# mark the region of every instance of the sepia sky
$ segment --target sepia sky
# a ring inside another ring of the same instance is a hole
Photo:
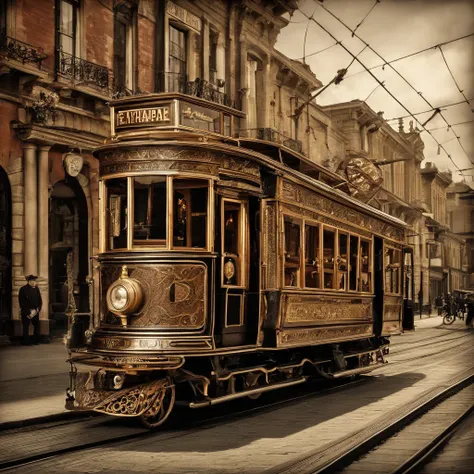
[[[381,0],[355,32],[387,61],[401,57],[474,32],[474,0]],[[304,14],[312,16],[353,53],[358,54],[365,45],[320,6],[321,2],[314,0],[300,0],[299,9],[291,18],[291,22],[279,35],[276,47],[283,53],[293,59],[302,59],[305,48],[306,61],[318,78],[325,84],[333,79],[337,71],[348,66],[353,58],[339,45],[331,46],[336,42],[315,23],[307,20]],[[464,100],[446,66],[439,48],[433,48],[428,51],[394,63],[394,67],[414,86],[414,90],[388,66],[375,68],[372,72],[412,114],[429,110],[429,106],[417,92],[421,92],[434,108]],[[320,106],[357,99],[365,100],[375,112],[383,111],[386,119],[408,115],[406,111],[378,84],[360,64],[354,62],[350,67],[343,82],[338,85],[332,85],[316,99]],[[432,132],[434,137],[442,144],[460,169],[474,167],[474,126],[474,122],[454,126],[448,131],[445,121],[438,115],[425,126],[429,129],[441,128]],[[467,99],[474,99],[474,36],[441,47],[453,75]],[[333,13],[353,30],[374,5],[376,0],[326,0],[321,4]],[[427,132],[421,134],[425,144],[425,161],[432,161],[442,170],[451,169],[455,181],[463,180],[456,168],[443,151],[438,155],[438,147]],[[474,120],[474,101],[447,108],[441,112],[450,124]],[[383,64],[379,57],[367,48],[358,57],[368,68]],[[433,111],[415,116],[423,123],[431,116]],[[473,183],[474,169],[465,172],[467,182]],[[458,136],[467,153],[462,150],[453,132]],[[405,118],[405,128],[407,132],[411,118]],[[390,121],[391,125],[398,131],[398,121]],[[329,47],[326,51],[310,56],[310,54]]]

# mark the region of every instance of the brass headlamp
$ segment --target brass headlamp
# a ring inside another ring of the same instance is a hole
[[[120,278],[111,284],[107,292],[106,298],[108,309],[119,317],[123,327],[127,327],[127,316],[134,313],[139,310],[143,303],[144,296],[142,287],[138,281],[128,276],[128,270],[127,266],[123,266]]]

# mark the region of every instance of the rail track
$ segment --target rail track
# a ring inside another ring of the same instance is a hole
[[[321,397],[353,388],[366,383],[368,388],[377,377],[365,376],[355,381],[339,381],[338,385],[330,386],[314,391],[314,384],[305,384],[291,390],[285,389],[270,393],[258,401],[242,400],[208,409],[192,410],[182,408],[178,409],[162,432],[151,432],[139,426],[135,421],[99,416],[35,425],[7,431],[0,436],[1,449],[0,462],[0,470],[28,467],[41,461],[59,459],[70,453],[86,451],[93,448],[111,446],[118,443],[153,437],[153,443],[158,444],[167,440],[179,439],[198,432],[202,429],[229,424],[239,418],[251,417],[301,402],[306,399]],[[456,355],[455,346],[443,347],[445,340],[436,340],[426,345],[426,340],[412,346],[423,350],[414,357],[405,358],[387,365],[387,370],[395,364],[406,373],[420,367],[420,357],[426,361],[425,365],[436,364],[441,360],[445,361]],[[412,419],[428,407],[431,399],[440,400],[443,396],[437,388],[429,391],[421,397],[426,403],[425,407],[415,405],[406,417]],[[443,393],[448,394],[455,391],[474,376],[474,367],[470,367],[463,378],[452,385],[444,387]],[[330,472],[314,470],[292,470],[292,466],[281,466],[283,470],[277,470],[269,472]],[[390,429],[398,431],[405,422],[400,422]],[[464,340],[464,336],[450,337],[450,341]],[[327,449],[334,451],[337,447],[337,442]],[[360,455],[363,451],[353,451],[353,456]],[[376,375],[383,374],[384,367]],[[301,464],[301,460],[295,460],[295,464]],[[372,445],[364,445],[366,450]],[[25,446],[25,436],[28,442]],[[388,435],[390,428],[385,431]],[[50,440],[49,444],[44,440]]]
[[[71,453],[131,440],[153,436],[158,442],[187,435],[205,427],[233,422],[237,418],[266,412],[307,399],[321,397],[357,386],[371,381],[370,377],[364,377],[354,380],[338,380],[324,388],[315,391],[312,382],[299,386],[296,396],[294,387],[292,396],[288,396],[288,388],[267,394],[274,400],[268,402],[245,400],[240,400],[216,407],[193,410],[179,407],[169,420],[162,432],[151,431],[139,425],[136,419],[112,418],[100,415],[83,418],[45,423],[5,431],[0,437],[0,471],[23,466]],[[57,440],[54,446],[40,444],[45,438]],[[16,454],[15,450],[7,448],[19,445],[20,442],[23,448],[20,455]],[[29,439],[30,451],[23,440],[26,435]]]
[[[353,472],[379,473],[386,472],[401,474],[415,472],[435,454],[453,434],[460,423],[471,414],[474,408],[474,365],[456,375],[448,385],[428,390],[420,397],[403,408],[387,414],[372,425],[332,443],[294,458],[265,472],[265,474],[299,474],[334,473],[349,474]],[[451,420],[443,423],[440,419],[439,413],[445,414],[449,412]],[[434,430],[434,434],[423,437],[419,435],[420,431],[426,433]],[[435,428],[431,422],[435,416],[439,422]],[[404,445],[404,453],[400,447]]]

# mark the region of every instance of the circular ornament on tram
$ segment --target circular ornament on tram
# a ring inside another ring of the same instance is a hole
[[[128,276],[128,268],[123,266],[120,278],[111,284],[107,292],[106,298],[108,309],[119,317],[123,326],[127,326],[127,315],[130,315],[138,311],[143,304],[144,298],[143,288],[138,281]]]

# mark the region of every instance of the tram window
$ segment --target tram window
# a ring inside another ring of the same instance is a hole
[[[178,247],[207,248],[207,217],[208,195],[208,182],[203,180],[187,179],[174,179],[173,184],[173,246]]]
[[[107,249],[110,250],[127,248],[127,178],[117,178],[111,179],[105,181],[107,196],[107,201],[106,214],[108,234],[107,239]]]
[[[242,250],[240,241],[241,229],[242,207],[241,202],[224,201],[223,218],[222,225],[224,262],[224,285],[240,285],[241,265]]]
[[[370,246],[370,242],[361,239],[360,244],[360,270],[359,291],[366,292],[371,292],[371,276],[372,278],[371,269]]]
[[[349,279],[349,290],[356,291],[357,289],[357,283],[358,261],[359,241],[359,237],[351,235],[350,238],[350,256]]]
[[[133,236],[134,244],[143,245],[166,245],[166,230],[167,208],[166,177],[135,177],[134,182],[134,232]]]
[[[334,288],[334,273],[335,251],[335,232],[331,230],[324,229],[323,236],[323,254],[324,276],[324,288],[329,289]]]
[[[401,254],[400,250],[395,249],[391,248],[386,248],[385,253],[385,293],[400,294],[400,272]]]
[[[319,227],[315,225],[306,225],[305,228],[305,287],[315,288],[319,288],[320,284],[320,272],[319,249]]]
[[[285,251],[284,274],[285,286],[295,287],[299,286],[300,268],[300,225],[290,218],[285,216],[284,229],[285,227]]]
[[[342,290],[348,290],[348,235],[340,232],[339,235],[339,254],[337,258],[338,282],[337,289]]]

